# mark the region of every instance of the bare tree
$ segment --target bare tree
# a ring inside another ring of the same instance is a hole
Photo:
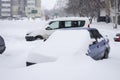
[[[74,14],[72,15],[86,16],[94,16],[98,14],[99,13],[100,5],[100,0],[68,0],[68,3],[66,8],[65,9],[66,12],[69,13]]]

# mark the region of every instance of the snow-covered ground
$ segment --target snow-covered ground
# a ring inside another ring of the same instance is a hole
[[[114,39],[115,34],[120,31],[120,26],[118,26],[119,28],[117,29],[113,29],[113,25],[111,22],[110,24],[93,22],[94,23],[90,26],[96,28],[104,35],[108,35],[110,42],[111,49],[109,58],[107,59],[96,61],[85,55],[79,54],[81,55],[68,56],[62,57],[58,59],[53,62],[41,63],[28,67],[25,66],[25,63],[27,59],[28,54],[37,50],[37,52],[40,52],[39,49],[43,44],[44,46],[44,42],[39,40],[31,42],[26,42],[24,38],[26,33],[30,31],[42,28],[45,24],[46,23],[44,20],[40,20],[38,19],[36,20],[21,20],[13,21],[3,20],[5,21],[0,20],[0,35],[5,39],[6,47],[7,47],[5,53],[4,51],[3,55],[0,55],[0,80],[120,80],[120,75],[119,77],[120,71],[120,50],[119,52],[120,47],[120,43],[118,42],[114,42],[113,37]],[[77,41],[75,45],[73,41],[73,50],[74,52],[74,47],[77,43]],[[63,50],[62,45],[58,47],[61,47]],[[59,41],[63,43],[65,41]]]

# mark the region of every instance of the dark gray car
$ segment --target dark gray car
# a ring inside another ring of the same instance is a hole
[[[2,54],[5,50],[6,48],[4,40],[0,35],[0,54]]]

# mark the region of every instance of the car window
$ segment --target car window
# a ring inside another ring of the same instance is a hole
[[[96,30],[89,30],[90,34],[91,39],[92,38],[95,38],[97,41],[97,39],[102,37],[102,35]]]
[[[83,27],[85,25],[85,21],[78,21],[78,25],[79,27]]]
[[[90,36],[92,39],[95,38],[91,30],[89,30]]]
[[[50,23],[49,22],[49,26],[51,29],[55,29],[59,28],[59,21],[54,21]]]
[[[119,33],[117,34],[116,35],[116,36],[120,36],[120,33]]]
[[[81,21],[77,20],[79,21],[65,21],[65,28],[69,28],[76,27],[84,27],[85,23],[85,21]]]
[[[59,21],[59,28],[65,28],[65,21]]]
[[[103,36],[96,30],[93,31],[96,37],[97,38],[101,38]]]
[[[79,27],[84,27],[85,23],[84,19],[82,22],[81,20],[75,21],[71,20],[73,21],[53,21],[49,23],[49,27],[52,29],[64,28],[68,28]]]
[[[65,27],[67,28],[71,27],[71,21],[65,21]]]
[[[78,27],[78,21],[72,21],[72,27]]]

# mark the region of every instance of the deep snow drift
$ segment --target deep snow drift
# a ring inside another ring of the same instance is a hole
[[[27,59],[28,54],[29,54],[32,52],[41,52],[39,48],[43,46],[45,44],[44,42],[39,40],[31,42],[26,42],[24,38],[26,33],[33,30],[39,29],[44,26],[46,22],[42,20],[36,19],[38,20],[26,20],[20,21],[22,20],[14,21],[7,21],[9,20],[0,21],[0,32],[1,36],[3,36],[5,40],[7,49],[6,50],[3,54],[4,55],[0,55],[0,76],[1,80],[120,80],[120,75],[119,77],[120,71],[120,56],[119,52],[120,44],[119,42],[114,42],[113,39],[116,33],[119,32],[120,32],[120,29],[113,29],[113,25],[112,23],[108,24],[104,23],[100,23],[92,22],[94,23],[90,26],[96,28],[104,35],[108,35],[110,42],[111,49],[109,59],[107,59],[96,61],[85,55],[77,54],[77,55],[60,57],[55,61],[54,62],[40,63],[29,67],[25,67],[25,63]],[[60,44],[64,43],[64,40],[61,40],[59,44],[63,50],[66,47],[61,45]],[[73,46],[74,46],[78,43],[76,41],[74,45],[74,40],[73,42]],[[73,47],[69,48],[74,50],[71,51],[73,51],[78,48],[72,48]],[[48,41],[48,43],[52,45],[51,41]],[[58,55],[54,55],[57,56],[58,58]],[[59,34],[59,33],[60,32],[56,33]],[[55,48],[57,47],[55,46],[54,46]],[[54,51],[57,52],[57,50]],[[72,41],[67,41],[70,42]],[[72,46],[72,43],[70,43],[71,44]],[[43,51],[46,52],[48,51]]]

